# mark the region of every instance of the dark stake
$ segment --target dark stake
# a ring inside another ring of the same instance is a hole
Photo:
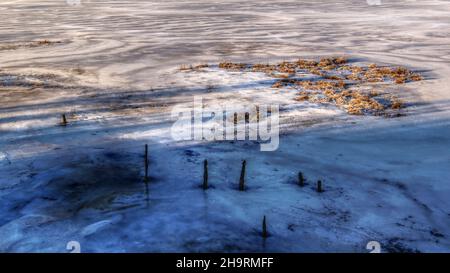
[[[68,123],[66,117],[66,115],[64,114],[62,114],[62,121],[61,125],[64,126],[66,126]]]
[[[257,123],[259,123],[259,106],[256,106],[256,114],[257,118],[256,116],[257,120]]]
[[[237,113],[234,113],[234,121],[233,119],[234,124],[233,131],[234,137],[236,140],[238,131],[237,127],[238,119]]]
[[[266,217],[264,214],[262,225],[262,236],[263,238],[267,238],[268,236],[266,222]]]
[[[304,178],[302,172],[299,172],[298,175],[298,182],[300,187],[303,187],[304,185]]]
[[[203,182],[203,188],[204,190],[208,189],[208,163],[206,159],[204,161],[204,165]]]
[[[147,183],[148,179],[148,168],[149,164],[148,157],[148,144],[145,144],[145,152],[144,159],[145,175],[144,179]]]
[[[244,191],[245,177],[246,160],[245,159],[242,163],[242,167],[240,176],[239,185],[239,191]]]
[[[320,180],[318,180],[317,185],[317,192],[321,193],[322,191],[323,193],[322,185],[322,181]]]

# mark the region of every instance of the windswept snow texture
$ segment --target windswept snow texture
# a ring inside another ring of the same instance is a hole
[[[0,252],[68,252],[65,245],[70,241],[80,242],[82,252],[368,252],[365,245],[370,241],[379,241],[383,252],[450,252],[450,1],[381,0],[382,5],[369,5],[363,0],[319,1],[275,0],[219,1],[81,0],[81,5],[69,5],[63,0],[7,0],[0,3],[0,159]],[[346,55],[353,63],[405,66],[423,75],[425,80],[394,87],[388,90],[407,103],[405,115],[398,118],[351,116],[334,106],[295,101],[296,91],[271,89],[273,79],[262,73],[228,72],[213,66],[223,60],[247,63],[255,63],[336,56]],[[172,106],[192,105],[195,95],[203,96],[205,105],[280,104],[281,132],[279,150],[261,153],[259,143],[251,141],[174,141],[170,135]],[[145,143],[149,145],[150,183],[143,184]],[[246,191],[238,191],[241,162],[247,160]],[[208,159],[210,188],[204,192],[201,187],[204,159]],[[203,71],[180,71],[180,66],[201,63],[213,65]],[[265,214],[269,236],[265,241],[261,236],[262,220]],[[296,183],[299,170],[306,176],[306,185],[300,188]],[[316,182],[323,180],[324,193],[315,192]],[[59,126],[63,112],[68,120],[68,126]]]

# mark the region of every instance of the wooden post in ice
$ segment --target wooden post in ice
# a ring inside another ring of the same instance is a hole
[[[204,190],[208,189],[208,163],[206,159],[204,161],[204,165],[203,182],[203,188]]]
[[[245,177],[246,160],[243,160],[239,183],[239,191],[244,191]]]
[[[304,185],[304,178],[302,172],[299,172],[298,175],[298,182],[300,187],[303,187]]]
[[[62,120],[61,124],[62,126],[66,126],[68,123],[66,117],[66,115],[64,114],[62,114]]]
[[[148,157],[148,144],[145,144],[145,151],[144,160],[145,174],[144,179],[146,183],[148,180],[148,168],[149,164]]]
[[[262,225],[262,236],[263,238],[267,238],[268,236],[266,222],[266,217],[264,214]]]
[[[259,123],[259,107],[257,104],[256,109],[256,115],[257,123]]]
[[[237,113],[234,113],[233,124],[234,124],[233,129],[233,138],[237,140],[238,132],[238,127],[237,129],[238,123],[237,125],[238,121],[238,118]]]
[[[322,181],[320,180],[318,180],[317,185],[317,192],[321,193],[322,191],[323,193],[322,185]]]

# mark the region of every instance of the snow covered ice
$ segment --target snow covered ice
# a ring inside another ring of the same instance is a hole
[[[65,245],[72,241],[80,242],[82,252],[366,252],[369,241],[379,241],[382,252],[450,252],[450,246],[450,32],[450,2],[435,0],[414,1],[394,0],[371,4],[364,0],[332,1],[244,1],[95,1],[23,0],[7,0],[0,3],[0,199],[0,252],[68,252]],[[216,65],[224,60],[242,63],[275,63],[300,59],[318,59],[332,56],[345,56],[354,63],[404,66],[423,75],[425,80],[404,84],[379,86],[402,99],[406,106],[402,116],[393,118],[368,115],[350,115],[337,106],[295,100],[297,92],[291,89],[276,89],[271,87],[275,80],[266,74],[221,69]],[[202,96],[206,105],[276,104],[280,106],[280,135],[278,150],[271,152],[262,152],[258,141],[175,141],[171,136],[173,106],[190,106],[195,96]],[[144,183],[144,144],[149,144],[149,184]],[[246,161],[245,191],[238,190],[242,159]],[[202,189],[204,159],[208,159],[209,189]],[[181,67],[209,63],[207,68],[192,72]],[[261,238],[261,225],[265,215],[269,238]],[[299,171],[306,179],[304,188],[296,184]],[[316,192],[317,180],[322,180],[324,192]],[[68,125],[61,126],[61,114],[66,114]]]

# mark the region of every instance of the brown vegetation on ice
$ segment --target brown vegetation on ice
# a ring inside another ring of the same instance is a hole
[[[350,64],[345,57],[333,57],[329,58],[323,58],[318,61],[300,59],[293,62],[284,61],[277,64],[247,64],[241,63],[223,62],[219,64],[219,68],[231,71],[254,72],[261,72],[278,79],[272,86],[272,88],[278,88],[291,87],[299,90],[296,101],[307,101],[315,103],[330,103],[344,109],[350,114],[356,115],[369,114],[373,115],[396,116],[400,114],[398,111],[403,108],[405,104],[395,97],[386,93],[376,91],[371,88],[360,88],[363,84],[380,83],[403,84],[409,82],[423,80],[422,76],[403,67],[378,66],[377,64],[371,64],[367,66],[359,66]],[[298,77],[298,74],[306,74],[304,73],[320,77],[316,80],[305,80]],[[397,111],[395,114],[393,110]]]

